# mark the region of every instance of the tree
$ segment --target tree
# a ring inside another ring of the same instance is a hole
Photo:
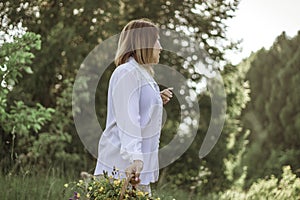
[[[250,66],[247,77],[250,83],[251,93],[251,101],[243,115],[243,120],[247,128],[251,130],[249,150],[245,156],[244,163],[249,166],[249,175],[252,179],[249,182],[259,177],[263,177],[269,174],[280,175],[280,169],[285,165],[289,164],[294,168],[298,167],[300,163],[296,158],[300,156],[299,145],[299,105],[299,84],[300,76],[298,72],[298,68],[300,61],[300,50],[297,44],[299,44],[300,34],[292,38],[288,38],[284,32],[276,39],[270,50],[262,49],[252,55],[248,62]]]
[[[0,120],[0,131],[1,135],[0,139],[1,155],[2,159],[1,162],[2,170],[6,171],[11,170],[13,171],[20,168],[23,165],[33,162],[31,148],[36,139],[37,135],[46,123],[51,120],[51,116],[54,111],[53,109],[44,107],[38,103],[32,106],[24,104],[24,102],[20,100],[14,100],[12,103],[7,101],[9,95],[19,82],[20,78],[27,74],[33,74],[32,70],[29,64],[31,64],[34,56],[31,52],[34,49],[39,50],[41,45],[39,35],[30,32],[13,37],[6,32],[6,38],[10,38],[11,41],[4,40],[0,51],[0,78],[1,76],[0,83],[0,111],[1,115]]]
[[[58,135],[60,130],[66,131],[73,137],[72,144],[68,146],[69,152],[85,152],[77,136],[71,116],[70,102],[71,95],[62,96],[64,91],[69,91],[77,71],[81,63],[90,51],[99,43],[112,35],[120,32],[122,27],[130,20],[145,17],[150,19],[161,27],[173,30],[179,33],[184,33],[183,41],[187,38],[194,42],[192,48],[188,48],[182,44],[178,44],[178,52],[188,55],[189,61],[187,67],[183,67],[185,62],[183,58],[168,52],[163,52],[161,63],[172,66],[194,84],[190,85],[190,90],[196,90],[196,85],[206,77],[196,72],[192,64],[203,61],[203,57],[196,57],[196,48],[203,48],[207,53],[206,55],[216,62],[224,61],[223,53],[234,47],[230,45],[222,45],[227,43],[225,20],[232,17],[238,5],[239,0],[207,1],[191,1],[187,0],[175,1],[155,1],[145,0],[138,3],[134,1],[119,0],[107,1],[68,1],[63,0],[59,1],[50,0],[25,2],[21,1],[12,2],[5,0],[0,6],[1,16],[6,16],[10,23],[15,24],[21,21],[23,25],[32,31],[41,35],[42,51],[34,52],[36,56],[33,62],[34,67],[32,76],[24,78],[21,84],[14,88],[10,99],[26,99],[29,103],[38,102],[47,107],[57,107],[57,102],[65,97],[64,104],[58,105],[57,113],[67,113],[67,121],[58,129],[53,129],[50,124],[46,127]],[[98,119],[102,125],[105,121],[106,109],[105,105],[108,79],[114,67],[110,67],[103,76],[97,92]],[[210,170],[216,173],[214,178],[222,177],[221,181],[225,177],[224,172],[218,169],[225,169],[223,160],[228,154],[223,148],[227,142],[225,138],[229,135],[226,134],[219,144],[220,148],[216,150],[217,158],[212,157],[208,158]],[[169,120],[165,127],[165,133],[162,145],[167,143],[169,138],[172,138],[178,124],[178,102],[170,105],[166,109],[170,111]],[[203,110],[202,115],[206,116],[201,122],[201,133],[205,132],[209,123],[210,111],[210,104],[208,94],[202,94],[198,97]],[[193,152],[192,156],[187,155],[179,161],[189,161],[193,167],[193,174],[197,174],[201,163],[198,158],[199,143],[192,145],[189,152]],[[180,170],[179,162],[174,165],[174,175]],[[64,115],[53,116],[54,122],[59,122]],[[63,84],[66,80],[70,83],[68,87]],[[171,43],[175,42],[173,38],[169,38]],[[185,34],[188,29],[190,34]],[[212,68],[211,71],[220,69]],[[232,115],[237,116],[233,111]],[[201,140],[201,135],[197,141]]]

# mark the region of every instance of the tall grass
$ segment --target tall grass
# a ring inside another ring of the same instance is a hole
[[[31,175],[30,173],[26,173],[18,175],[7,174],[7,175],[0,174],[0,199],[3,200],[59,200],[68,199],[70,196],[70,194],[64,194],[64,184],[78,179],[78,175],[72,174],[65,176],[57,170],[50,169],[48,172],[35,175]]]
[[[80,172],[69,171],[66,175],[61,169],[54,169],[52,168],[44,173],[34,174],[30,174],[30,172],[26,172],[18,175],[14,174],[7,174],[5,175],[0,173],[0,200],[67,200],[74,195],[69,191],[65,191],[64,184],[80,180]],[[154,184],[152,187],[153,194],[156,194],[160,196],[162,200],[170,200],[177,199],[175,200],[189,199],[188,196],[189,196],[187,192],[179,189],[175,191],[164,187],[158,187]]]

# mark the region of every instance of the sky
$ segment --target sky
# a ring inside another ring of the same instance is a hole
[[[295,36],[300,28],[300,0],[241,0],[239,8],[235,13],[235,17],[227,22],[228,27],[227,36],[235,41],[240,39],[244,40],[241,45],[242,49],[242,52],[227,54],[227,58],[234,64],[238,64],[242,59],[248,57],[252,51],[254,52],[264,47],[267,49],[272,45],[278,35],[279,36],[284,30],[289,37]]]

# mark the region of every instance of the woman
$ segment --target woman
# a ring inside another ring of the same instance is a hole
[[[94,175],[102,175],[104,170],[110,174],[115,166],[119,171],[119,177],[125,178],[134,173],[135,181],[140,183],[137,188],[142,191],[151,193],[150,183],[158,181],[158,152],[162,115],[162,105],[167,103],[172,96],[171,87],[160,92],[157,84],[153,78],[154,71],[151,65],[159,63],[159,55],[162,48],[159,41],[159,29],[151,22],[144,19],[130,21],[123,29],[120,35],[117,52],[115,58],[115,63],[117,67],[114,71],[110,79],[108,93],[107,118],[106,127],[99,141],[98,158]]]

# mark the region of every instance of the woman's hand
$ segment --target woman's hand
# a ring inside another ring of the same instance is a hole
[[[169,88],[162,90],[160,93],[160,94],[164,105],[168,103],[172,97],[172,92],[173,88]]]
[[[127,178],[128,177],[132,176],[132,177],[130,181],[132,185],[136,185],[140,183],[140,179],[139,178],[141,170],[142,172],[143,166],[143,162],[140,160],[134,160],[134,162],[125,170]]]

